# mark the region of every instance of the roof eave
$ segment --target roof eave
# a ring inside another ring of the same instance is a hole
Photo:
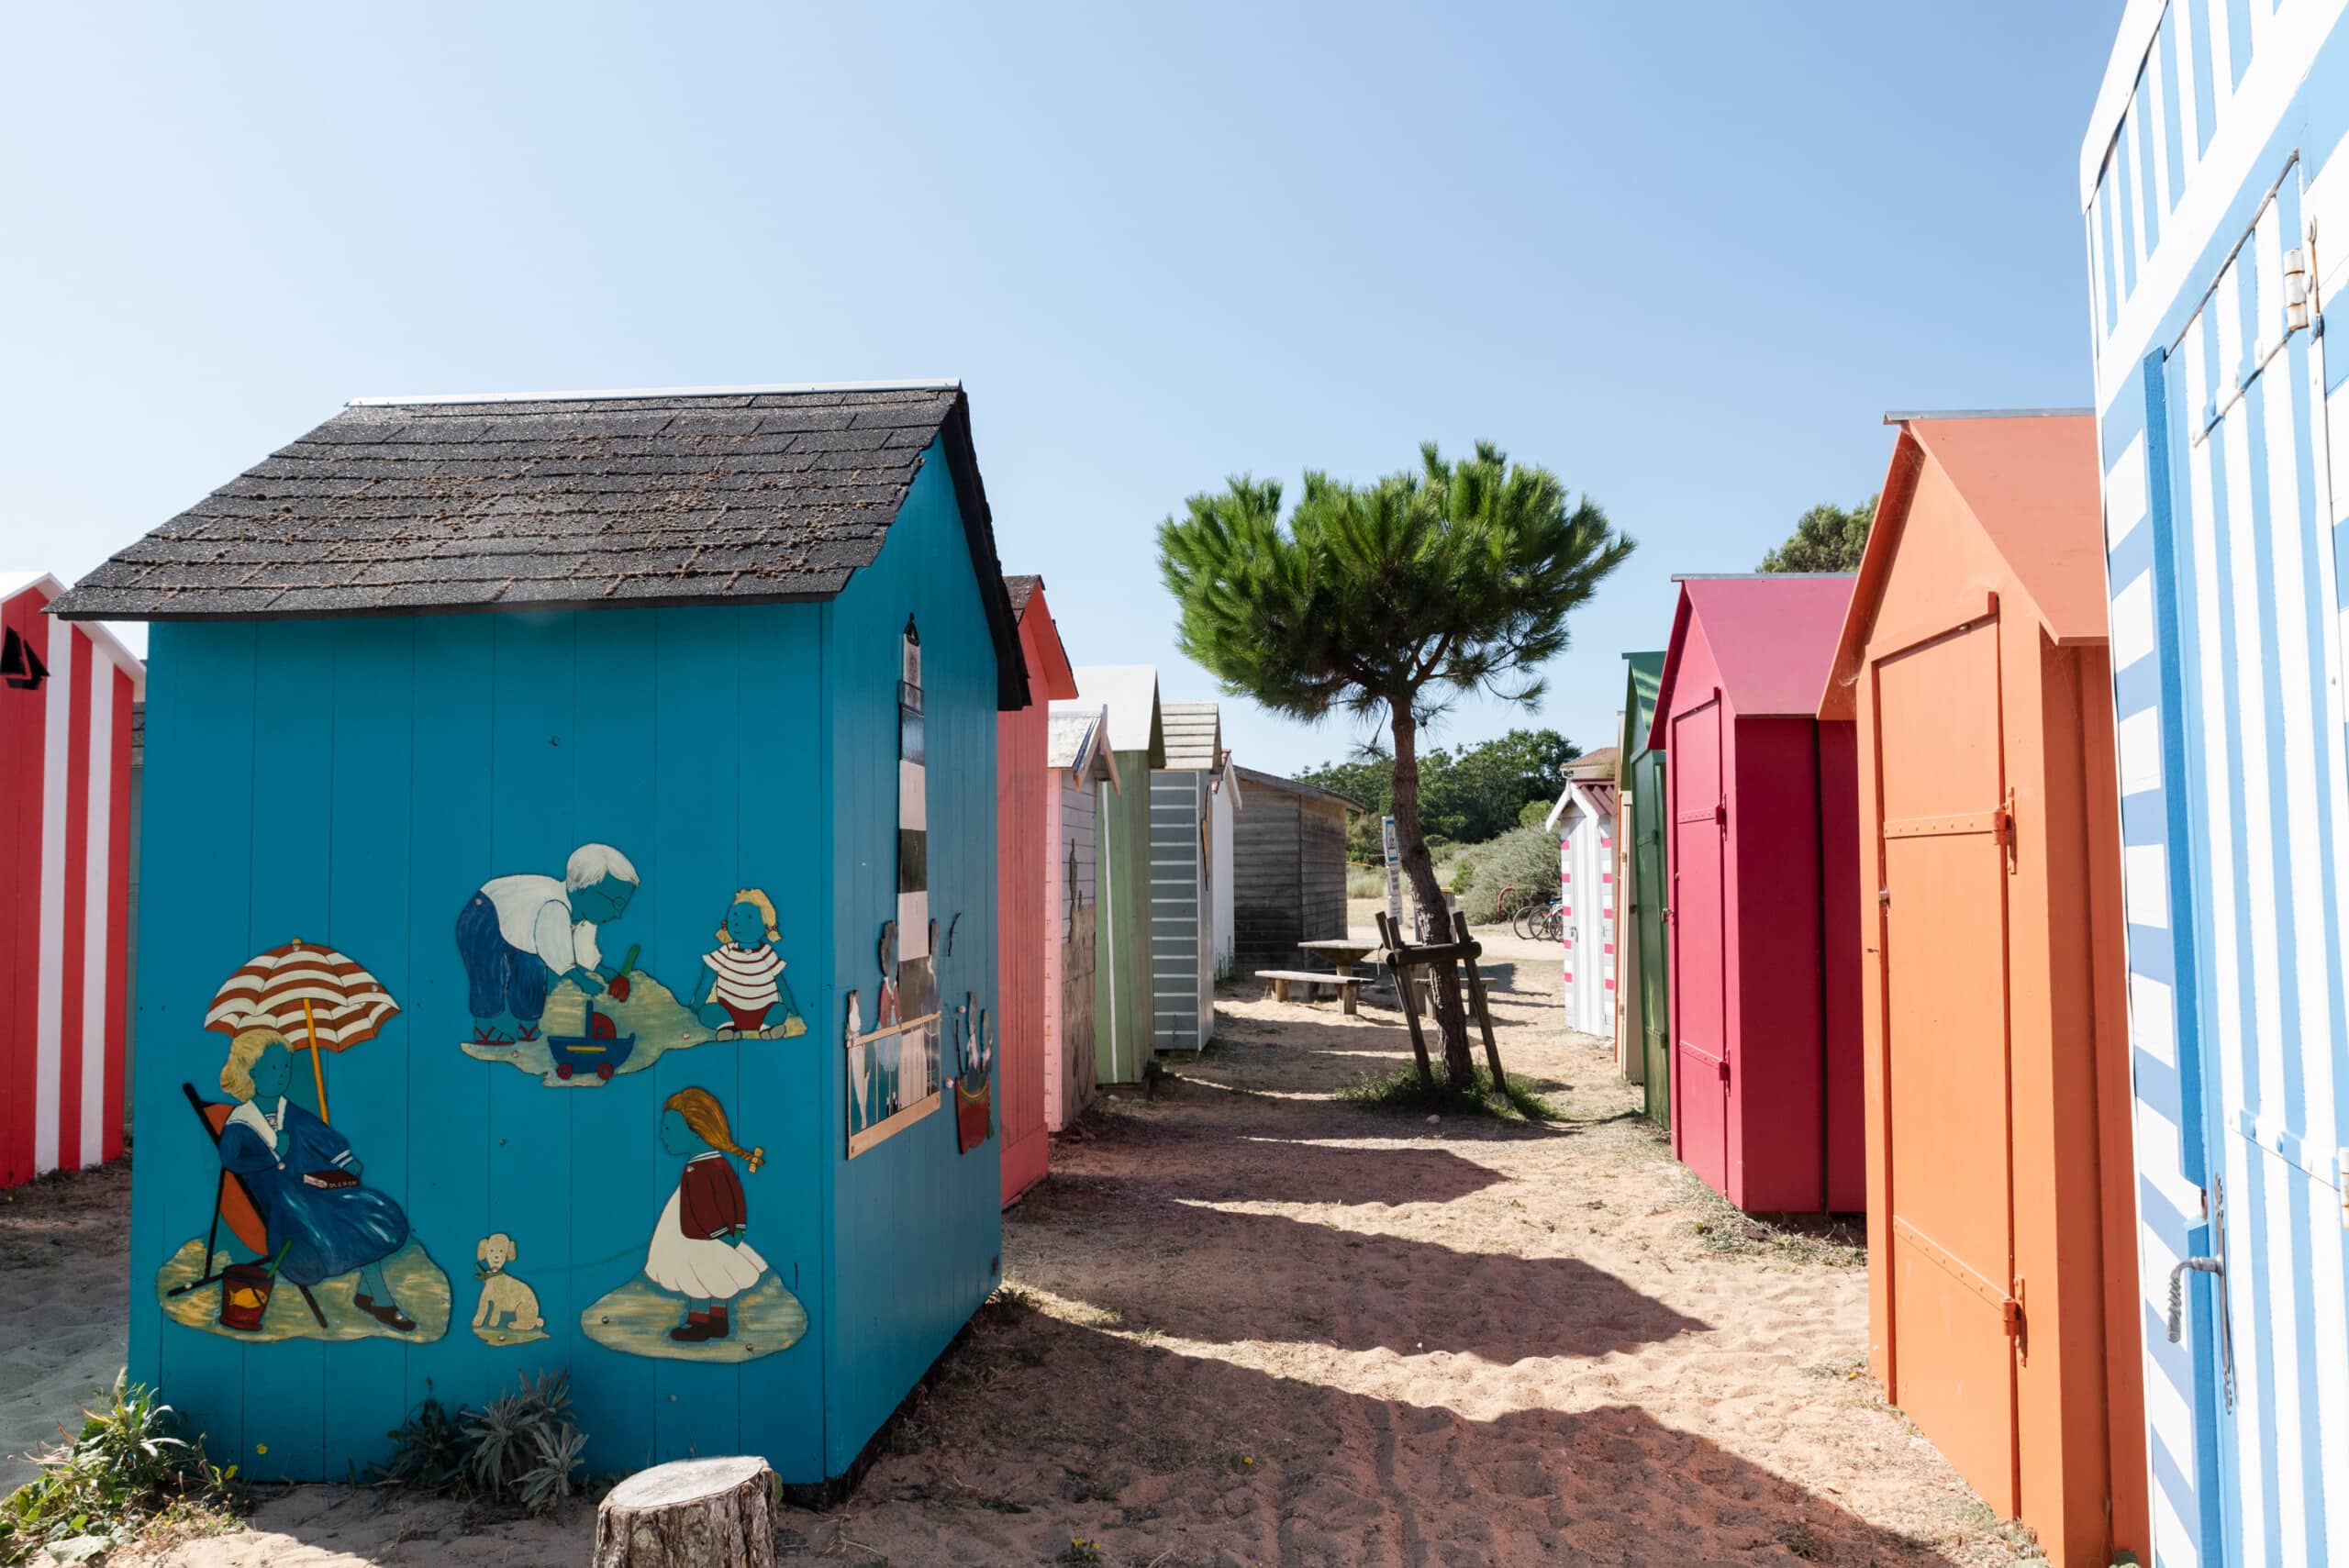
[[[1664,665],[1659,676],[1657,697],[1644,747],[1647,751],[1667,751],[1665,737],[1671,701],[1674,695],[1688,626],[1693,615],[1693,602],[1685,584],[1680,589],[1671,632],[1667,643]]]

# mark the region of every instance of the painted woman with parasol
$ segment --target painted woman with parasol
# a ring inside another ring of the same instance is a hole
[[[373,1039],[399,1007],[369,971],[339,951],[298,940],[253,957],[228,978],[206,1010],[206,1026],[233,1037],[218,1081],[236,1104],[220,1130],[217,1151],[223,1167],[240,1178],[266,1228],[268,1253],[285,1278],[306,1286],[357,1272],[354,1306],[390,1329],[406,1334],[417,1327],[393,1296],[381,1264],[409,1240],[409,1222],[396,1201],[362,1183],[363,1166],[347,1138],[331,1128],[323,1057]],[[289,1094],[306,1076],[319,1106],[316,1115]],[[298,1073],[294,1052],[302,1048],[309,1052],[308,1073]]]
[[[353,1306],[397,1333],[412,1333],[417,1326],[394,1297],[381,1264],[406,1243],[410,1233],[407,1218],[396,1201],[362,1183],[363,1166],[348,1140],[286,1094],[295,1076],[293,1055],[284,1036],[265,1024],[235,1036],[220,1075],[221,1087],[238,1102],[222,1129],[217,1151],[223,1167],[239,1176],[266,1228],[268,1249],[279,1273],[305,1286],[357,1272]]]

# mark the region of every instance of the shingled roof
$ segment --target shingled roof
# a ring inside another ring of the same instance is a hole
[[[52,613],[72,619],[260,618],[804,601],[837,595],[854,570],[874,562],[932,441],[943,445],[998,660],[1000,705],[1025,703],[1026,678],[959,382],[402,400],[361,400],[105,562],[55,603]]]
[[[1033,574],[1012,574],[1005,576],[1004,581],[1011,607],[1016,617],[1023,614],[1041,581],[1040,576]]]

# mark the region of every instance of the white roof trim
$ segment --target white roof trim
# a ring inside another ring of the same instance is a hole
[[[1601,809],[1598,803],[1582,788],[1580,782],[1570,780],[1544,820],[1544,829],[1553,831],[1568,803],[1575,800],[1585,813],[1595,819],[1605,820],[1610,814]]]
[[[132,681],[134,700],[144,700],[145,664],[106,623],[95,620],[53,621],[52,625],[76,627],[91,639],[93,646],[107,656]],[[28,590],[41,588],[52,602],[65,591],[54,575],[44,572],[0,573],[0,601],[9,600]]]
[[[945,378],[691,386],[677,387],[358,397],[348,400],[346,407],[367,407],[436,405],[489,405],[532,402],[616,401],[708,396],[897,391],[951,391],[962,388],[961,378]]]

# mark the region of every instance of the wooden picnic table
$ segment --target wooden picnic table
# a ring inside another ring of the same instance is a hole
[[[1350,938],[1317,940],[1298,942],[1299,948],[1331,963],[1336,973],[1341,976],[1351,975],[1355,968],[1382,948],[1376,940],[1360,940]]]

